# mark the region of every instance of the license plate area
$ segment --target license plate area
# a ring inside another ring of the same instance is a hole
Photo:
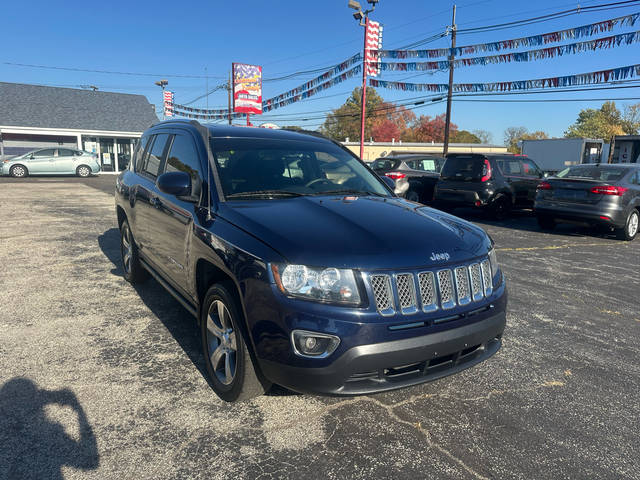
[[[554,198],[559,200],[578,201],[584,201],[588,199],[586,190],[566,189],[557,189],[554,193]]]

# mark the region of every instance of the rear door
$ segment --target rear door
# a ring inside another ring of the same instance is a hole
[[[528,158],[520,158],[521,169],[524,180],[522,181],[523,187],[527,189],[525,203],[532,206],[535,200],[537,186],[540,182],[542,177],[542,172],[535,163],[535,162]]]
[[[516,205],[520,206],[529,204],[529,185],[530,179],[524,175],[522,164],[518,157],[512,156],[507,156],[503,157],[499,157],[497,160],[498,165],[505,180],[509,185],[513,193]]]
[[[76,154],[74,150],[62,148],[58,148],[58,154],[55,160],[55,167],[57,173],[67,173],[65,174],[75,173],[75,158]]]
[[[170,136],[167,132],[153,135],[139,165],[135,167],[139,177],[139,182],[134,191],[136,216],[135,222],[137,227],[134,233],[137,237],[137,242],[141,252],[148,261],[157,269],[162,263],[153,247],[164,237],[164,233],[159,225],[153,223],[157,221],[157,211],[160,206],[157,189],[155,183],[164,161],[166,150]]]

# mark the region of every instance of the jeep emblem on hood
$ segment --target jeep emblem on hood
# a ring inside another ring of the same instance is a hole
[[[447,261],[450,259],[450,255],[447,253],[437,253],[433,252],[430,258],[433,261],[442,260]]]

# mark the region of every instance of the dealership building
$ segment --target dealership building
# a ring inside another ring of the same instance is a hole
[[[103,172],[117,172],[128,164],[136,141],[146,129],[158,121],[154,105],[150,104],[145,96],[67,88],[0,82],[0,157],[19,155],[38,148],[67,147],[98,153]]]

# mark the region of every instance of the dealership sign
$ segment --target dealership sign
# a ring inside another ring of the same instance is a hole
[[[262,66],[257,66],[237,63],[233,63],[233,112],[245,113],[262,114]]]

